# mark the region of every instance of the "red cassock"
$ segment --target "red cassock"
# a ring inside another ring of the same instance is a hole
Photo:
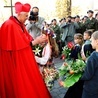
[[[34,55],[31,49],[30,44],[31,38],[27,31],[26,30],[24,25],[20,23],[19,22],[18,20],[13,17],[11,17],[1,26],[0,35],[0,98],[51,98],[51,96],[45,84],[39,71],[39,69],[34,57]]]

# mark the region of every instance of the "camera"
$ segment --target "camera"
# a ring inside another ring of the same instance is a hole
[[[71,23],[71,20],[69,18],[68,22]]]
[[[38,15],[37,17],[38,13],[34,13],[32,10],[30,13],[29,20],[36,21],[38,20]]]
[[[29,16],[29,20],[36,21],[36,17],[31,15]]]

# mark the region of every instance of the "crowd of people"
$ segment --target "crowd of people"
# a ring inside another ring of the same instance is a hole
[[[58,23],[56,19],[53,19],[50,24],[46,22],[44,18],[39,16],[39,9],[40,8],[36,7],[31,8],[31,5],[27,3],[25,4],[20,3],[22,2],[16,2],[15,5],[15,9],[16,15],[11,17],[3,23],[0,29],[0,98],[52,98],[52,97],[49,91],[50,90],[48,87],[50,82],[54,82],[53,81],[58,73],[54,65],[53,58],[62,57],[62,48],[68,44],[69,42],[73,42],[75,46],[73,50],[71,52],[70,58],[77,59],[78,59],[78,52],[81,56],[82,60],[86,63],[86,67],[84,71],[84,73],[80,80],[74,85],[70,87],[64,97],[65,98],[98,98],[98,66],[97,62],[98,54],[98,21],[98,13],[97,13],[94,18],[94,13],[92,10],[88,10],[87,13],[88,16],[85,16],[81,19],[79,15],[74,16],[76,17],[69,16],[65,18],[62,18]],[[42,49],[41,56],[35,55],[33,49],[35,45],[39,45]],[[64,86],[63,85],[62,81],[59,81],[59,85]],[[52,81],[46,81],[52,78]],[[52,67],[52,71],[48,71],[51,69]]]

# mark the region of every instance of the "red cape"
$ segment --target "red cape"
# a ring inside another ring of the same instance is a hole
[[[34,55],[31,49],[30,45],[31,37],[27,32],[24,26],[18,22],[15,18],[11,17],[10,18],[10,19],[5,22],[1,27],[0,34],[0,98],[51,98],[51,96],[48,90],[47,89],[45,84],[39,71],[39,69],[34,57]]]
[[[0,47],[5,50],[18,50],[28,47],[31,40],[31,37],[26,30],[24,24],[20,24],[15,18],[11,17],[10,18],[10,19],[5,22],[1,27],[0,33],[1,31],[0,36]]]

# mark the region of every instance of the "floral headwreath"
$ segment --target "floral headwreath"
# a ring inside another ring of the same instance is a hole
[[[47,35],[53,37],[51,38],[56,38],[56,34],[54,32],[51,28],[44,28],[44,26],[42,30],[44,30]]]

